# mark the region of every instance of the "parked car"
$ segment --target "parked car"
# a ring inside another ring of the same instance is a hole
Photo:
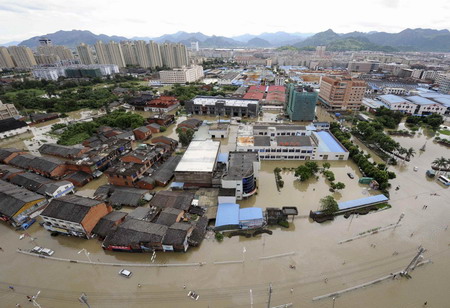
[[[54,253],[54,251],[50,249],[41,247],[40,246],[36,246],[29,252],[35,253],[41,255],[52,256]]]
[[[119,272],[119,275],[126,277],[126,278],[130,278],[132,276],[132,272],[125,269],[121,269]]]
[[[352,179],[354,179],[354,175],[351,173],[347,173],[348,177]]]
[[[189,297],[193,299],[193,300],[197,300],[199,299],[199,295],[197,294],[193,291],[189,291],[188,296]]]

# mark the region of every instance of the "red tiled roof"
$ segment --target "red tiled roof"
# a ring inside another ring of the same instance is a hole
[[[246,93],[243,98],[246,99],[256,99],[260,100],[263,99],[264,95],[264,93],[256,92],[252,92],[250,93]]]
[[[268,90],[269,94],[271,92],[281,92],[285,93],[286,89],[284,86],[269,86]]]

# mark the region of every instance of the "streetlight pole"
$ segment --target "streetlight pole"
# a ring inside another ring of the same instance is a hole
[[[335,306],[335,303],[336,297],[331,298],[333,299],[333,304],[332,308],[336,307]]]
[[[41,307],[37,302],[36,300],[39,295],[41,291],[39,290],[36,295],[32,296],[31,300],[32,299],[33,306],[41,308]]]
[[[81,252],[85,252],[84,253],[91,264],[92,262],[92,260],[91,260],[89,255],[91,254],[84,248],[82,249],[77,253],[80,254]]]
[[[88,299],[86,294],[84,293],[83,292],[79,298],[79,301],[84,304],[87,304],[85,305],[89,308],[91,308],[87,300]]]

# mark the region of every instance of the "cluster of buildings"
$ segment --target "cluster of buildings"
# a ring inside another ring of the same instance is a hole
[[[420,115],[429,115],[431,114],[450,115],[450,95],[442,94],[434,92],[419,92],[418,95],[406,96],[400,96],[392,94],[379,95],[376,100],[369,99],[365,99],[364,105],[365,105],[371,109],[375,109],[382,106],[391,110],[403,112],[407,114]]]
[[[309,126],[295,125],[272,124],[244,125],[240,126],[237,133],[236,150],[243,152],[252,152],[259,153],[260,160],[348,160],[349,153],[341,143],[328,131],[329,127],[328,123],[314,122]]]
[[[32,72],[33,76],[37,79],[53,80],[56,81],[59,77],[76,78],[90,78],[110,76],[119,73],[119,69],[117,65],[113,64],[92,64],[88,65],[74,64],[64,66],[59,66],[39,67],[33,68]]]
[[[267,106],[265,105],[274,106],[284,106],[286,99],[286,87],[279,85],[265,86],[267,85],[260,85],[258,86],[250,86],[247,91],[247,92],[243,97],[243,99],[256,99],[260,101],[261,106]]]

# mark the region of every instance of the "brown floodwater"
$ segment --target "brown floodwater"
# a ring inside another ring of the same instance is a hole
[[[174,263],[207,262],[202,266],[146,268],[123,266],[134,273],[129,279],[118,276],[119,267],[61,262],[37,258],[17,253],[16,248],[31,249],[35,244],[53,249],[56,257],[80,260],[88,260],[81,249],[89,251],[91,260],[103,262],[136,263],[151,263],[149,254],[135,254],[104,252],[96,239],[88,240],[62,236],[53,237],[36,223],[27,232],[36,239],[34,244],[28,237],[18,240],[21,233],[4,224],[0,224],[0,299],[0,307],[13,307],[18,302],[24,307],[30,306],[25,297],[42,291],[36,301],[43,307],[81,307],[77,297],[84,291],[92,307],[250,307],[253,298],[253,307],[267,307],[269,282],[273,287],[271,306],[292,303],[294,307],[333,307],[332,299],[312,301],[314,297],[354,286],[405,268],[413,258],[419,245],[426,247],[425,258],[434,261],[411,272],[413,279],[390,280],[362,289],[343,294],[335,299],[335,307],[422,307],[426,301],[429,307],[448,307],[450,300],[450,231],[445,229],[450,223],[450,190],[434,180],[426,178],[425,173],[434,159],[441,156],[448,157],[448,149],[435,143],[425,133],[414,137],[393,137],[405,148],[413,147],[417,153],[410,162],[388,167],[398,174],[392,182],[393,187],[400,185],[399,191],[391,190],[391,209],[351,218],[337,217],[335,221],[318,224],[304,216],[318,208],[320,198],[329,194],[329,185],[322,175],[303,183],[298,182],[289,168],[296,168],[302,162],[263,162],[258,180],[259,194],[239,203],[243,206],[274,207],[296,205],[300,213],[288,229],[273,227],[273,235],[260,235],[254,238],[226,238],[219,244],[210,233],[199,248],[189,249],[187,253],[157,253],[155,264]],[[337,181],[345,182],[346,188],[333,196],[342,201],[366,196],[374,193],[348,177],[347,172],[361,176],[354,163],[340,161],[331,163]],[[355,236],[365,231],[397,222],[402,213],[406,214],[399,227],[344,244],[338,242]],[[281,173],[285,184],[279,193],[276,188],[273,171],[275,167],[287,168]],[[98,179],[79,191],[91,192],[105,180]],[[236,126],[231,128],[229,141],[222,149],[232,148]],[[188,290],[195,290],[201,297],[196,301],[187,297]],[[245,259],[243,263],[229,264],[213,264],[217,261],[236,261]],[[293,253],[295,254],[263,260],[259,257]],[[418,150],[428,140],[425,153]],[[8,290],[8,285],[15,286],[15,291]],[[165,134],[173,136],[170,128]]]

